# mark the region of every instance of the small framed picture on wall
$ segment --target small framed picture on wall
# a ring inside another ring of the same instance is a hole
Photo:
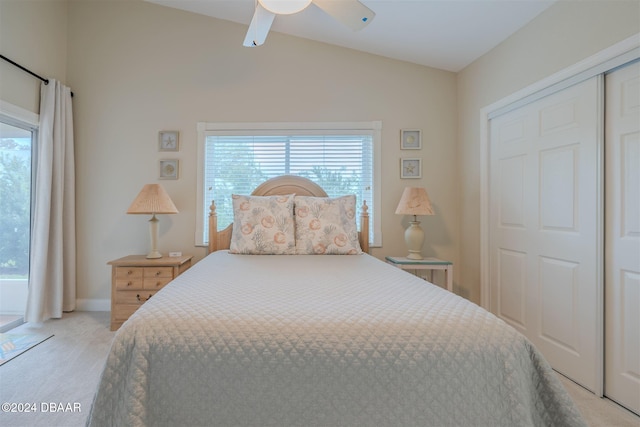
[[[179,160],[175,159],[169,160],[160,160],[159,164],[160,166],[159,178],[162,179],[174,180],[178,179],[179,167]]]
[[[159,151],[170,152],[175,152],[179,151],[179,131],[159,131]]]
[[[417,150],[422,148],[421,139],[421,130],[417,129],[402,129],[401,132],[401,149],[406,150]]]
[[[417,179],[421,178],[421,158],[402,158],[400,166],[401,170],[401,179]]]

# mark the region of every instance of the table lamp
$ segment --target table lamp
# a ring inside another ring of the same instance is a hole
[[[158,214],[176,214],[178,211],[171,199],[164,189],[160,184],[146,184],[137,196],[127,211],[127,214],[151,214],[152,218],[149,221],[149,226],[151,242],[151,249],[149,253],[146,257],[150,259],[157,258],[162,258],[162,254],[157,250],[158,232],[158,225],[159,221],[155,215]]]
[[[406,187],[403,193],[395,213],[401,215],[413,215],[414,219],[410,222],[410,226],[405,230],[405,240],[409,253],[406,258],[410,259],[419,260],[423,259],[421,254],[421,250],[424,240],[424,232],[420,226],[420,221],[417,221],[417,215],[434,215],[428,195],[424,188],[416,187]]]

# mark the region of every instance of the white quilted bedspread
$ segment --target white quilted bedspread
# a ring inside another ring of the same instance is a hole
[[[399,426],[584,426],[583,420],[545,360],[523,336],[491,314],[468,301],[369,256],[267,256],[233,255],[221,250],[206,257],[158,293],[131,317],[116,334],[96,396],[89,422],[92,426]]]

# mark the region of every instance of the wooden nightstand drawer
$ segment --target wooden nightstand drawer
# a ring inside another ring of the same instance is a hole
[[[149,278],[145,277],[143,283],[143,289],[148,290],[159,290],[167,284],[174,278],[168,277]]]
[[[133,291],[122,291],[116,292],[115,296],[115,300],[116,304],[133,305],[139,306],[151,298],[155,293],[154,291],[135,290]]]
[[[115,278],[115,287],[117,290],[138,289],[143,289],[143,280],[140,276],[140,278]]]
[[[144,268],[138,267],[115,267],[115,277],[121,279],[128,278],[126,279],[142,278],[144,273]]]
[[[107,263],[112,266],[111,320],[111,330],[116,330],[145,302],[166,285],[191,266],[192,255],[187,255],[176,257],[165,257],[154,259],[148,259],[143,255],[131,255]]]
[[[112,322],[118,321],[120,324],[127,320],[140,306],[141,304],[132,305],[124,304],[118,304],[112,312]],[[112,326],[112,330],[115,330],[115,329]]]
[[[147,267],[144,268],[144,275],[145,279],[148,278],[173,278],[173,267],[159,267],[155,268]]]

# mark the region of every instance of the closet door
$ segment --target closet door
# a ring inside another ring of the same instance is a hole
[[[533,102],[492,119],[490,125],[490,235],[490,310],[520,331],[532,341],[554,368],[587,388],[600,392],[602,385],[602,300],[602,156],[602,77],[598,76]]]
[[[605,395],[640,415],[640,63],[636,62],[606,75],[606,191],[605,270]]]

